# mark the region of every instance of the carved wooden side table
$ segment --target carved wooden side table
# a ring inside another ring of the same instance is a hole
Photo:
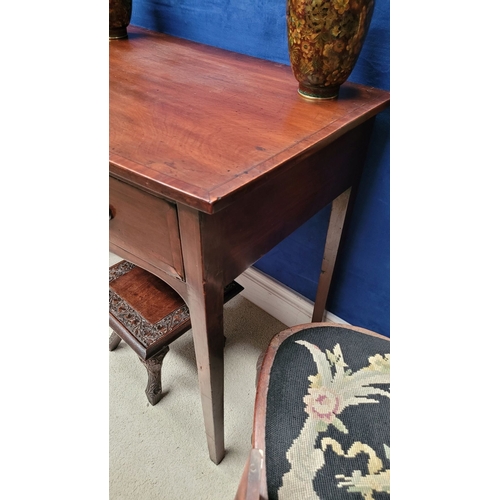
[[[163,360],[169,349],[169,345],[192,327],[188,307],[177,293],[159,278],[127,261],[123,260],[109,268],[109,324],[113,331],[109,339],[109,350],[113,351],[123,339],[137,354],[147,371],[148,380],[145,392],[151,405],[155,405],[162,397],[161,372]],[[244,288],[233,282],[225,288],[225,301],[230,300]]]

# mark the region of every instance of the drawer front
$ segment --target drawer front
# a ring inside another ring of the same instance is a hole
[[[177,278],[184,278],[183,266],[176,205],[111,177],[109,177],[109,205],[110,211],[109,234],[110,243],[144,260]]]

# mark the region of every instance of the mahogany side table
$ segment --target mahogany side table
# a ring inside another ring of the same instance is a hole
[[[310,102],[298,95],[296,82],[288,66],[250,57],[131,26],[128,38],[109,43],[109,150],[110,251],[154,274],[173,288],[185,301],[190,311],[205,427],[210,458],[217,465],[224,456],[223,315],[224,287],[316,213],[333,201],[331,219],[313,319],[320,322],[323,314],[337,250],[346,215],[350,210],[361,173],[375,116],[389,105],[389,92],[350,83],[343,84],[337,101]]]

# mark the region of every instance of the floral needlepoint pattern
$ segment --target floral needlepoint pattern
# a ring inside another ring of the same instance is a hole
[[[305,410],[310,416],[323,421],[328,424],[333,423],[340,408],[340,400],[337,395],[325,387],[319,388],[309,388],[309,395],[304,397],[304,401],[307,405]]]
[[[333,451],[340,456],[344,456],[350,458],[354,458],[359,454],[364,453],[368,455],[368,461],[367,466],[369,473],[364,476],[360,470],[355,470],[349,478],[342,474],[334,476],[341,481],[337,484],[338,488],[346,487],[349,493],[359,493],[363,496],[363,500],[374,500],[373,493],[377,492],[390,494],[390,470],[383,470],[383,463],[377,456],[374,450],[369,446],[360,442],[355,442],[350,448],[347,453],[344,453],[340,444],[332,438],[326,438],[321,441],[322,450],[325,450],[327,446],[331,446]],[[386,458],[389,459],[389,448],[384,444],[384,449],[386,454]]]
[[[337,431],[339,437],[356,431],[345,424],[342,418],[343,412],[350,407],[371,404],[378,404],[380,397],[389,399],[390,358],[389,354],[378,354],[368,357],[368,364],[353,373],[345,361],[340,345],[336,343],[331,351],[327,349],[323,352],[318,346],[303,340],[295,341],[306,348],[312,356],[318,373],[308,377],[309,384],[307,394],[303,397],[304,409],[307,417],[300,432],[286,453],[286,457],[291,467],[283,476],[282,485],[278,491],[278,498],[285,500],[298,498],[309,499],[320,498],[314,488],[315,477],[325,465],[325,455],[327,450],[348,461],[363,454],[368,458],[363,470],[354,470],[351,476],[337,474],[332,480],[336,482],[335,488],[345,488],[348,493],[356,494],[364,500],[374,500],[373,492],[389,493],[389,483],[390,471],[384,468],[383,464],[372,447],[358,439],[345,451],[340,442],[332,437],[321,437],[321,433],[329,432],[329,436]],[[387,460],[389,447],[385,447]]]

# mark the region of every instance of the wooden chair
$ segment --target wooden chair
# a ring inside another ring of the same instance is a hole
[[[251,452],[245,466],[235,500],[296,500],[322,499],[371,500],[390,497],[389,427],[390,343],[388,338],[365,329],[330,323],[312,323],[287,329],[274,337],[265,353],[258,373]]]
[[[123,339],[136,353],[148,372],[148,380],[145,392],[151,405],[155,405],[162,397],[161,371],[163,360],[169,349],[169,345],[192,327],[188,307],[177,293],[159,278],[127,261],[123,260],[109,268],[109,326],[113,331],[109,339],[109,350],[113,351]],[[233,282],[225,288],[225,303],[244,289],[237,282]]]

